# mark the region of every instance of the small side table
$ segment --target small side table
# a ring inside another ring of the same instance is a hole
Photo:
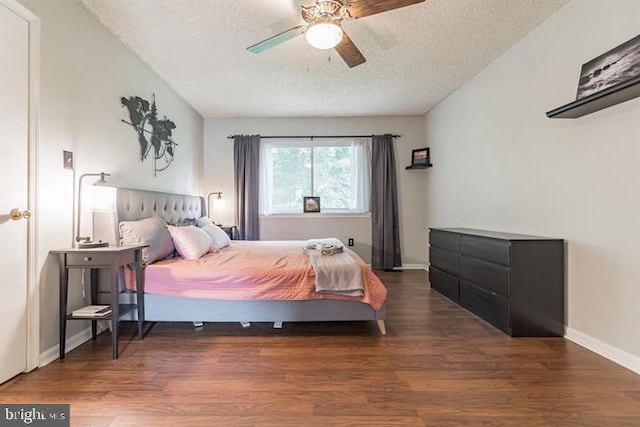
[[[53,254],[57,254],[59,258],[60,290],[60,310],[59,314],[60,334],[60,360],[65,358],[66,321],[79,319],[92,320],[92,340],[97,338],[97,320],[110,319],[112,324],[112,343],[113,359],[118,359],[118,324],[120,317],[132,310],[137,309],[138,339],[143,340],[144,310],[144,285],[142,271],[142,249],[148,245],[143,244],[139,245],[117,246],[85,249],[71,248],[50,251]],[[91,272],[91,305],[97,304],[98,284],[98,270],[105,269],[108,273],[108,279],[110,284],[111,314],[98,318],[85,316],[81,317],[72,315],[67,313],[67,301],[69,281],[69,269],[89,268]],[[135,272],[136,292],[136,304],[119,304],[120,283],[124,283],[124,269],[127,265],[132,266]]]
[[[230,239],[234,240],[235,238],[236,232],[236,226],[234,225],[230,226],[226,226],[222,225],[219,227],[229,235]]]

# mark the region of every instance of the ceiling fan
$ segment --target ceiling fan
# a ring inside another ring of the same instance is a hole
[[[317,0],[311,5],[301,5],[301,14],[306,24],[299,25],[266,39],[247,48],[250,52],[259,53],[300,35],[305,34],[308,42],[314,47],[320,49],[329,49],[334,48],[350,68],[366,62],[365,58],[342,28],[341,24],[343,20],[356,19],[404,7],[426,1],[424,0]]]

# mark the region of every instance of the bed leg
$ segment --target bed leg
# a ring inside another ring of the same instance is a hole
[[[194,328],[198,329],[199,328],[203,328],[203,322],[199,321],[195,321],[191,323],[193,323]]]
[[[381,335],[386,336],[386,329],[384,321],[384,319],[377,319],[378,328],[379,328]]]
[[[274,321],[273,326],[274,329],[282,329],[283,325],[283,322],[281,321]]]
[[[250,322],[242,321],[240,322],[243,328],[247,328],[251,326],[251,323]]]

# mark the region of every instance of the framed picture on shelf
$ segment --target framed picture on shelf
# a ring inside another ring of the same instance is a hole
[[[431,165],[429,147],[417,149],[412,150],[412,156],[411,167],[426,167]]]
[[[306,213],[319,213],[320,211],[320,197],[314,196],[307,196],[303,197],[303,212]]]
[[[619,84],[636,77],[640,76],[640,35],[639,35],[582,65],[576,99],[580,99],[612,86]]]

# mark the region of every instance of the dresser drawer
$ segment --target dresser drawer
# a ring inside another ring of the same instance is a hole
[[[510,333],[510,324],[509,305],[507,300],[497,295],[492,294],[465,281],[461,280],[459,289],[460,293],[460,300],[462,304],[471,311],[489,322],[505,332]]]
[[[442,270],[454,275],[459,275],[459,255],[453,254],[436,248],[432,246],[429,251],[429,261],[431,266],[434,266]]]
[[[464,256],[460,256],[460,277],[475,284],[475,285],[491,292],[495,292],[505,296],[510,296],[509,283],[510,268],[504,266],[492,263],[475,258]]]
[[[432,287],[448,297],[457,301],[459,297],[459,281],[457,277],[449,274],[433,266],[431,266],[429,270],[429,279]]]
[[[430,230],[429,237],[429,241],[430,245],[456,254],[460,253],[460,235],[456,233],[446,232],[435,230]]]
[[[112,254],[102,253],[94,253],[78,254],[74,253],[72,254],[67,254],[67,266],[83,267],[104,266],[109,266],[113,265],[114,261],[114,257]]]
[[[507,240],[501,240],[479,237],[463,235],[460,241],[460,250],[462,254],[468,255],[504,265],[510,265],[510,242]]]

